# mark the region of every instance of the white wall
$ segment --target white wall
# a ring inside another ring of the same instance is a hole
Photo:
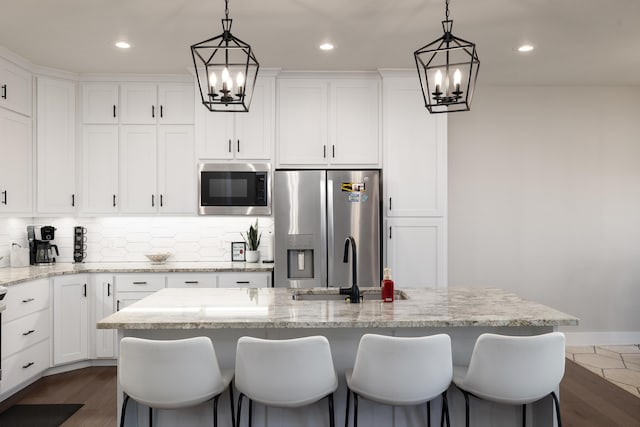
[[[483,87],[478,88],[471,111],[449,115],[449,286],[497,286],[579,317],[579,328],[564,328],[568,332],[608,332],[604,334],[590,334],[602,342],[640,336],[640,87]]]

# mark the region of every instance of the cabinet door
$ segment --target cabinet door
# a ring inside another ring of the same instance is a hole
[[[367,165],[373,167],[379,167],[380,148],[379,126],[379,84],[377,80],[367,79],[345,79],[343,80],[332,80],[330,84],[330,123],[329,127],[331,152],[329,158],[330,163],[338,165]]]
[[[119,311],[140,300],[144,298],[153,294],[155,292],[116,292],[116,311]]]
[[[156,169],[157,165],[156,146],[156,126],[121,126],[120,133],[119,154],[120,162],[120,186],[121,202],[120,211],[131,213],[155,213],[158,205],[156,186],[157,178]]]
[[[321,80],[301,79],[280,79],[279,83],[278,102],[279,109],[278,128],[278,146],[277,153],[278,163],[283,166],[326,165],[328,152],[327,148],[327,100],[328,94],[327,83]]]
[[[160,213],[196,213],[197,186],[193,128],[192,125],[168,125],[159,127],[158,142],[158,189],[159,193],[158,208]]]
[[[234,141],[234,118],[232,113],[209,112],[201,103],[196,106],[198,125],[199,130],[197,135],[198,141],[198,158],[203,159],[232,159],[235,148]]]
[[[118,123],[118,114],[120,113],[118,107],[118,85],[114,84],[102,84],[86,83],[81,85],[82,97],[82,122],[86,124],[111,124]]]
[[[153,84],[126,84],[121,86],[120,91],[120,105],[121,111],[120,124],[156,124],[159,113],[157,106],[157,86]]]
[[[115,312],[115,308],[114,285],[113,276],[98,274],[93,277],[95,297],[95,323]],[[112,358],[116,357],[115,350],[116,330],[97,329],[94,325],[93,329],[95,338],[95,356],[99,358]]]
[[[37,213],[50,213],[54,214],[67,213],[72,214],[75,210],[75,195],[76,191],[75,158],[76,145],[75,128],[75,84],[68,81],[39,77],[37,84],[37,208]]]
[[[158,119],[158,123],[163,124],[194,124],[194,86],[190,83],[186,84],[165,84],[159,85],[158,92],[158,102],[159,114]]]
[[[0,213],[32,213],[32,142],[31,133],[32,119],[5,109],[0,109]]]
[[[443,218],[395,218],[387,220],[386,233],[386,246],[387,264],[391,269],[396,288],[428,287],[446,287],[447,283],[446,240],[446,224]]]
[[[271,150],[273,138],[273,123],[275,119],[273,106],[274,102],[273,93],[274,83],[274,79],[269,78],[256,81],[252,102],[250,106],[250,111],[246,113],[235,113],[235,142],[234,147],[236,159],[262,159],[267,160],[271,159]]]
[[[424,107],[420,90],[414,79],[386,79],[384,83],[383,110],[384,122],[383,126],[385,210],[388,216],[446,216],[447,165],[446,128],[446,114],[430,115]]]
[[[86,213],[112,213],[117,211],[118,195],[118,127],[113,125],[85,125],[82,130],[82,195],[81,199],[82,211]]]
[[[53,308],[53,361],[54,365],[88,359],[88,329],[87,278],[84,274],[79,276],[60,277],[53,279],[53,295],[54,299]]]
[[[31,73],[12,63],[0,58],[0,106],[29,117],[32,115],[32,77]]]

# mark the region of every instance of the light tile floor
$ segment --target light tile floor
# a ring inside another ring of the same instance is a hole
[[[599,346],[566,346],[566,357],[638,397],[640,397],[640,345],[618,345],[606,346],[603,345]]]

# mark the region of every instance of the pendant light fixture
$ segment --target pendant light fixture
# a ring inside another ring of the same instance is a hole
[[[480,62],[477,53],[475,44],[454,36],[452,32],[453,20],[449,20],[449,0],[446,0],[446,8],[445,19],[442,23],[444,35],[440,38],[415,51],[414,55],[424,99],[425,106],[430,113],[444,113],[470,110],[470,106],[475,88]]]
[[[191,46],[195,70],[203,105],[211,111],[248,112],[252,97],[259,68],[259,64],[250,45],[232,35],[231,30],[232,21],[229,17],[229,0],[225,0],[225,17],[222,21],[223,32],[219,35]]]

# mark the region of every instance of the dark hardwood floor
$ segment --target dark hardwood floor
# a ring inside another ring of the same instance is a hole
[[[62,427],[114,427],[116,423],[116,367],[94,367],[51,376],[42,379],[16,395],[0,404],[0,413],[15,403],[84,403],[83,407],[64,423]],[[567,360],[565,376],[560,388],[562,418],[564,427],[640,427],[640,399],[601,378],[571,361]]]

